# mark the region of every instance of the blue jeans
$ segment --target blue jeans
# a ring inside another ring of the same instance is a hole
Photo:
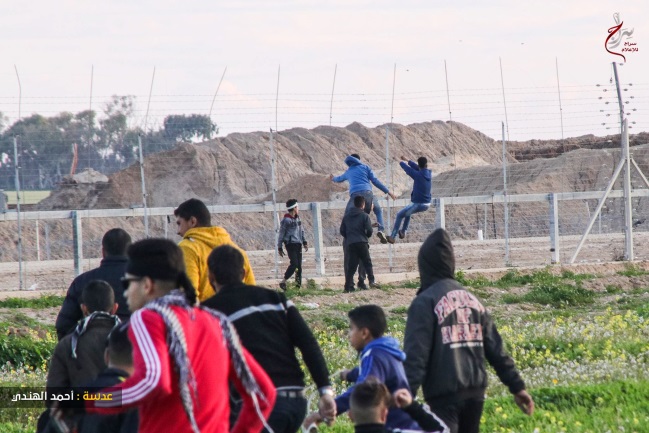
[[[372,191],[360,191],[352,193],[346,207],[345,212],[346,213],[352,208],[354,207],[354,198],[359,195],[364,197],[366,202],[365,212],[369,214],[369,210],[372,203],[374,203],[374,212],[376,216],[378,224],[378,231],[384,231],[384,223],[383,219],[382,210],[377,199],[375,202]]]
[[[392,232],[391,237],[396,237],[401,225],[403,219],[403,233],[407,232],[409,225],[411,216],[416,213],[423,212],[430,208],[430,203],[426,204],[412,202],[397,213],[394,226]]]

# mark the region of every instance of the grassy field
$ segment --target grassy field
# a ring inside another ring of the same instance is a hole
[[[50,195],[51,191],[20,191],[21,199],[21,204],[35,204],[46,198]],[[7,201],[9,205],[16,205],[17,199],[16,191],[4,191],[4,193],[7,197]]]
[[[576,274],[566,271],[557,276],[543,270],[526,275],[512,271],[493,279],[458,274],[457,278],[471,289],[492,312],[500,331],[536,402],[536,413],[531,417],[524,416],[492,372],[482,424],[483,432],[649,432],[649,275],[640,268],[629,267],[612,275]],[[312,327],[328,362],[331,373],[357,364],[356,354],[349,346],[346,338],[348,310],[363,303],[375,303],[383,306],[388,315],[389,333],[402,341],[408,305],[418,286],[418,281],[404,282],[376,290],[345,295],[331,289],[318,287],[311,281],[304,289],[289,288],[288,293]],[[58,299],[48,298],[20,302],[8,300],[0,308],[4,315],[0,328],[9,330],[0,336],[0,381],[3,386],[38,385],[44,383],[46,360],[55,343],[53,327],[32,318],[34,310],[53,308]],[[0,432],[33,432],[38,411],[25,409],[18,412],[0,411]],[[321,430],[338,433],[354,431],[346,416],[341,416],[334,426]],[[315,388],[309,385],[309,394],[315,402]],[[335,382],[336,391],[343,391],[343,384]]]

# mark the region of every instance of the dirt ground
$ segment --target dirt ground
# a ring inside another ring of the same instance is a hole
[[[551,265],[552,255],[548,238],[517,238],[510,241],[509,265],[505,263],[505,246],[503,240],[462,240],[454,242],[457,269],[467,271],[500,269],[512,267],[541,267]],[[72,260],[39,261],[23,262],[23,290],[19,291],[19,264],[15,262],[0,263],[0,298],[8,296],[28,296],[32,292],[36,295],[44,291],[61,292],[65,291],[74,277],[74,265]],[[373,242],[371,252],[377,281],[394,281],[394,274],[404,274],[403,279],[417,278],[417,254],[421,243],[397,243],[391,246]],[[619,262],[623,255],[624,247],[624,235],[591,235],[574,263],[592,267],[591,273],[603,273],[609,262]],[[274,252],[270,250],[248,251],[257,280],[262,284],[272,285],[280,278],[288,264],[285,258],[280,260],[276,268],[274,262]],[[325,262],[325,279],[330,284],[342,284],[342,247],[326,247],[324,252]],[[646,246],[649,240],[649,233],[635,233],[634,238],[635,260],[640,261],[649,260],[649,250]],[[561,240],[561,264],[567,264],[575,250],[580,238],[576,236],[563,236]],[[315,253],[312,247],[304,256],[304,276],[320,282],[323,278],[316,273]],[[97,267],[100,259],[90,258],[82,261],[84,271]]]
[[[551,264],[550,244],[548,238],[522,238],[510,240],[510,264],[506,267],[504,240],[475,240],[455,242],[456,268],[468,272],[504,273],[510,268],[544,267]],[[0,263],[0,299],[12,296],[32,297],[45,293],[64,294],[74,276],[74,264],[70,259],[56,261],[24,262],[22,267],[23,273],[23,290],[19,290],[19,264],[14,262]],[[391,246],[377,243],[371,245],[371,253],[378,282],[386,282],[418,278],[416,259],[420,243],[398,243]],[[624,262],[617,261],[622,257],[624,235],[594,235],[589,237],[575,263],[582,273],[607,274],[624,267]],[[304,256],[304,276],[333,287],[342,286],[342,249],[338,247],[327,247],[324,252],[325,260],[325,277],[318,276],[316,272],[315,254],[312,247]],[[274,286],[288,264],[286,259],[279,261],[276,272],[273,251],[248,251],[259,284]],[[560,268],[566,265],[575,250],[579,237],[567,236],[561,238],[561,265],[553,267]],[[649,233],[636,233],[634,239],[636,261],[649,261],[649,250],[645,246],[649,240]],[[83,271],[91,269],[99,265],[99,259],[83,259]]]

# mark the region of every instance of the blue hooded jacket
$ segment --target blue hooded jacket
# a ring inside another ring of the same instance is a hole
[[[400,165],[405,172],[414,180],[413,190],[411,194],[411,201],[414,203],[431,203],[432,175],[431,170],[425,168],[423,169],[419,168],[418,164],[412,161],[408,161],[407,165],[404,161],[400,161]]]
[[[390,190],[377,179],[374,173],[370,167],[364,164],[358,159],[351,156],[347,156],[344,161],[349,167],[342,175],[334,177],[333,181],[337,183],[343,182],[345,180],[349,182],[349,191],[350,195],[356,192],[372,190],[372,184],[382,191],[387,194]]]
[[[373,377],[384,383],[391,393],[403,388],[410,390],[404,369],[403,362],[406,357],[404,352],[400,350],[399,342],[393,337],[384,336],[376,339],[367,344],[360,354],[361,365],[350,372],[347,377],[347,381],[358,383],[365,381],[369,377]],[[386,428],[393,428],[421,430],[418,424],[406,413],[400,409],[390,408],[387,415]],[[346,412],[349,408],[350,397],[354,387],[352,386],[335,399],[338,414]]]

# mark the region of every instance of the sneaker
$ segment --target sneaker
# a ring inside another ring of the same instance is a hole
[[[378,283],[374,282],[370,282],[369,286],[372,288],[380,288],[380,285]]]
[[[359,290],[367,290],[368,288],[368,286],[363,282],[358,282],[356,286]]]
[[[287,286],[286,282],[281,282],[280,281],[279,286],[283,291],[286,291],[287,290]]]
[[[388,241],[385,236],[383,232],[382,231],[378,231],[377,234],[377,236],[380,240],[382,244],[386,244]]]
[[[399,239],[404,239],[405,237],[405,233],[406,235],[405,231],[401,230],[399,230],[398,233]]]
[[[386,238],[388,243],[393,244],[395,243],[395,238],[391,236],[387,236],[387,238]]]

